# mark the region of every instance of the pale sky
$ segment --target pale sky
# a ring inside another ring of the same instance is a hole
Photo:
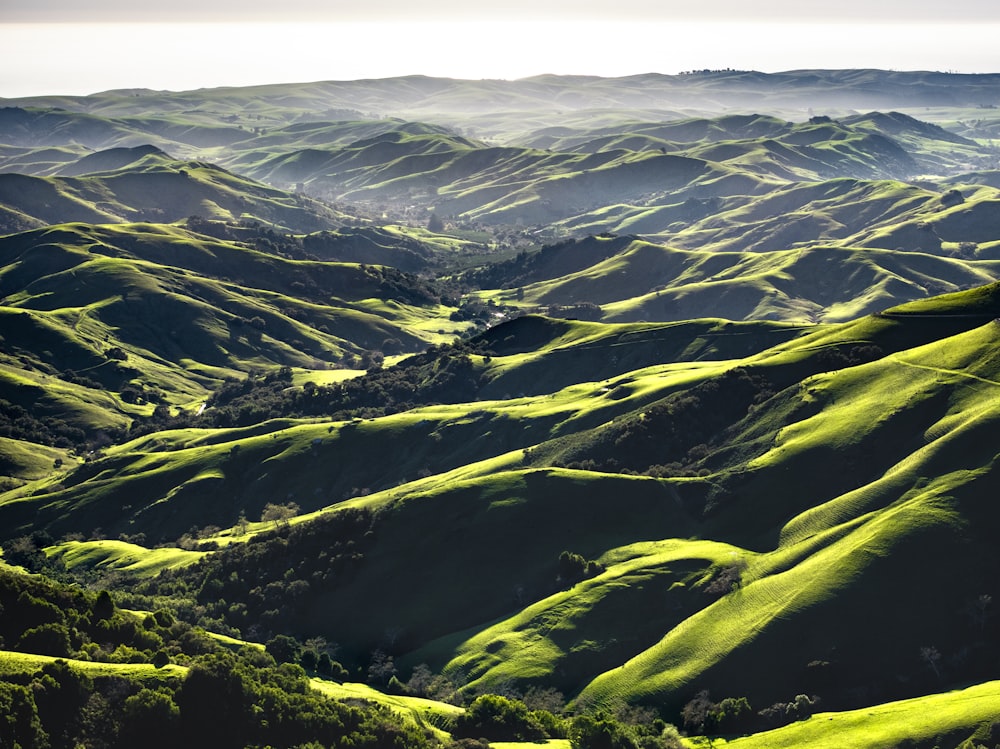
[[[685,2],[646,0],[508,0],[498,3],[460,1],[336,0],[183,0],[152,4],[138,0],[0,0],[0,97],[52,94],[83,94],[116,88],[186,89],[217,86],[384,77],[417,74],[465,78],[518,78],[546,73],[612,76],[709,68],[753,69],[769,72],[807,68],[865,68],[1000,73],[1000,2],[993,0],[843,0],[819,3],[806,0],[689,0]]]
[[[573,20],[712,20],[757,19],[795,21],[815,19],[837,19],[850,22],[878,20],[897,22],[928,20],[955,22],[1000,21],[1000,5],[994,0],[838,0],[829,3],[810,0],[608,0],[504,0],[500,2],[473,2],[469,0],[352,0],[284,0],[278,4],[271,0],[171,0],[167,2],[143,2],[136,0],[5,0],[0,11],[0,20],[23,22],[46,21],[151,21],[320,20],[391,20],[429,18],[451,20],[501,17],[515,21],[523,18]]]

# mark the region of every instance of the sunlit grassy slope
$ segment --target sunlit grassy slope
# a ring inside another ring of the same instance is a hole
[[[1000,290],[1000,232],[995,158],[986,143],[993,115],[970,110],[951,132],[891,111],[838,116],[701,115],[732,83],[727,73],[573,82],[585,111],[565,111],[559,80],[452,82],[416,77],[357,85],[345,83],[53,100],[63,112],[9,108],[0,113],[1,169],[0,216],[3,227],[32,230],[0,239],[0,405],[64,435],[78,429],[105,450],[78,457],[65,446],[35,448],[26,432],[0,439],[0,536],[51,533],[50,559],[113,579],[148,581],[169,569],[201,591],[204,565],[246,550],[262,550],[252,585],[284,587],[304,566],[304,548],[335,556],[351,543],[350,564],[295,580],[302,597],[282,601],[288,633],[337,641],[345,664],[362,674],[374,649],[389,650],[405,675],[423,661],[465,686],[465,692],[557,686],[576,708],[644,703],[674,722],[694,694],[747,698],[755,711],[810,694],[824,713],[778,731],[730,741],[738,746],[941,744],[971,736],[995,709],[998,654],[996,512]],[[461,275],[479,298],[602,323],[528,316],[492,328],[460,351],[428,353],[426,379],[460,355],[468,366],[469,403],[424,404],[373,419],[281,418],[233,429],[171,429],[113,443],[139,415],[198,408],[225,378],[284,365],[296,368],[287,389],[338,381],[360,354],[375,350],[416,351],[464,329],[428,285],[381,264],[419,272],[469,265],[494,253],[508,261]],[[777,109],[800,106],[817,81],[874,92],[895,74],[816,71],[807,75],[739,74],[742,87]],[[452,710],[355,686],[323,684],[333,696],[376,700],[436,727]],[[301,193],[350,202],[399,225],[344,228],[342,206],[322,206]],[[370,529],[357,539],[311,538],[358,508],[372,512]],[[530,225],[553,222],[545,236],[597,234],[520,256],[512,244],[541,236]],[[257,521],[266,503],[294,502],[302,513],[286,527]],[[255,597],[234,585],[216,615],[227,617]],[[914,74],[911,103],[950,79]],[[447,218],[454,235],[433,235],[422,228],[431,210]],[[589,563],[586,573],[568,574],[559,557],[568,550]],[[39,662],[4,656],[0,665],[31,672]],[[422,122],[377,118],[387,108]],[[217,221],[166,224],[194,214]]]
[[[69,541],[49,549],[49,554],[58,557],[67,568],[105,568],[111,570],[118,570],[141,577],[157,575],[164,568],[178,568],[196,562],[204,553],[173,548],[147,549],[143,547],[121,541],[104,540],[87,542],[77,541]]]
[[[431,731],[440,739],[447,740],[451,737],[441,726],[447,725],[450,720],[463,712],[463,708],[446,703],[420,698],[385,694],[365,684],[359,683],[340,683],[314,678],[311,682],[312,687],[323,694],[338,700],[365,700],[381,705],[422,727]]]
[[[164,679],[182,677],[187,673],[187,667],[171,664],[158,668],[149,664],[108,663],[89,661],[82,661],[62,658],[74,669],[92,676],[121,676],[141,682],[155,682]],[[32,674],[38,671],[46,664],[54,662],[57,658],[51,656],[37,655],[11,651],[0,651],[0,673],[7,675],[24,674]]]
[[[177,161],[151,145],[91,154],[60,170],[61,176],[44,177],[10,173],[0,174],[0,202],[10,217],[0,228],[8,232],[73,221],[100,223],[140,221],[177,221],[196,214],[211,219],[259,221],[276,228],[301,232],[317,231],[337,226],[343,216],[322,203],[255,182],[208,163]]]
[[[995,503],[996,449],[989,437],[1000,423],[997,285],[902,306],[847,324],[822,327],[740,359],[661,364],[527,398],[430,407],[359,423],[277,424],[249,430],[160,433],[108,451],[107,456],[34,497],[8,494],[0,509],[7,529],[31,519],[56,534],[89,523],[113,530],[188,529],[195,518],[227,527],[239,511],[281,492],[322,515],[349,507],[376,510],[379,518],[360,564],[334,586],[319,586],[293,619],[298,630],[338,637],[344,658],[361,661],[393,631],[392,649],[403,669],[424,662],[469,679],[469,689],[555,685],[581,704],[646,703],[672,716],[702,688],[717,698],[746,695],[756,710],[809,693],[833,711],[938,692],[949,686],[994,678],[989,655],[994,619],[975,620],[969,607],[984,595],[996,596]],[[738,369],[770,382],[770,398],[740,409],[705,403],[732,416],[704,445],[681,445],[679,473],[657,477],[547,465],[558,456],[604,461],[627,432],[662,408],[691,408],[691,397],[728,397],[704,387]],[[671,326],[606,329],[594,324],[528,318],[495,331],[491,366],[540,368],[553,351],[634,342],[637,347]],[[176,563],[167,552],[103,543],[80,543],[53,548],[69,564],[108,564],[143,575]],[[566,549],[602,565],[588,580],[560,579],[558,556]],[[370,495],[345,500],[340,491],[380,475]],[[217,540],[235,544],[272,528],[252,522],[245,537],[224,530]],[[919,737],[924,729],[900,718],[892,735]],[[936,672],[920,655],[930,645],[942,655]],[[123,509],[132,522],[115,526]],[[308,513],[294,527],[308,529]]]
[[[1000,686],[994,681],[959,690],[838,713],[823,712],[783,728],[729,741],[716,740],[712,746],[736,749],[782,749],[786,747],[815,747],[819,748],[852,746],[879,749],[897,747],[906,740],[940,746],[956,746],[969,739],[979,743],[995,737],[990,731],[990,725],[995,724],[1000,696]]]
[[[727,252],[679,249],[638,239],[589,237],[570,244],[563,253],[594,257],[588,265],[548,269],[514,265],[489,280],[518,288],[486,293],[493,298],[507,302],[568,308],[559,314],[575,315],[574,305],[598,304],[600,318],[607,321],[684,320],[718,314],[734,320],[781,320],[791,322],[839,322],[853,319],[906,301],[987,283],[1000,276],[1000,266],[996,261],[934,256],[926,253],[830,246],[768,252]],[[595,245],[608,247],[603,253],[591,248]]]
[[[369,350],[414,351],[441,339],[438,329],[455,329],[446,309],[425,284],[394,269],[348,263],[290,259],[170,225],[152,224],[107,225],[69,224],[0,238],[0,337],[0,397],[38,419],[52,416],[92,437],[101,431],[121,431],[138,415],[149,415],[156,406],[194,408],[226,378],[242,376],[250,370],[287,366],[312,370],[351,365],[357,355]],[[19,432],[10,436],[31,440],[33,435]]]

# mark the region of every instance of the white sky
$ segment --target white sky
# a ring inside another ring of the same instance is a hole
[[[401,0],[283,0],[174,0],[166,5],[133,0],[0,0],[0,97],[52,94],[85,94],[113,88],[139,87],[177,90],[228,85],[385,77],[418,73],[459,78],[516,78],[546,73],[616,76],[650,72],[670,73],[703,68],[731,68],[773,71],[807,68],[877,68],[1000,72],[1000,4],[994,0],[882,0],[839,0],[835,3],[800,0],[703,0],[683,3],[648,0],[507,0],[502,5],[451,0],[418,3]],[[838,12],[835,21],[824,16],[832,6]],[[274,6],[282,7],[281,18],[274,18]]]
[[[699,20],[741,20],[752,19],[798,21],[813,19],[837,19],[849,22],[880,20],[895,22],[920,20],[969,22],[1000,21],[1000,5],[993,0],[757,0],[593,0],[504,0],[500,2],[460,0],[283,0],[279,4],[269,0],[172,0],[165,2],[135,0],[5,0],[0,9],[0,21],[17,22],[48,21],[93,22],[149,20],[187,22],[251,20],[335,20],[412,20],[416,19],[467,20],[480,18],[637,21],[690,19]]]

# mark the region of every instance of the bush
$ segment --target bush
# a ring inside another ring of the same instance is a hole
[[[456,719],[452,734],[457,738],[473,738],[482,737],[492,741],[531,741],[548,738],[544,727],[522,702],[497,695],[488,694],[477,697],[464,713]]]
[[[637,749],[637,746],[626,727],[609,717],[602,714],[596,715],[583,715],[578,717],[572,722],[569,732],[570,743],[573,749]]]
[[[71,655],[72,650],[68,630],[64,624],[46,624],[24,631],[17,644],[18,649],[26,652],[49,656],[66,657]]]

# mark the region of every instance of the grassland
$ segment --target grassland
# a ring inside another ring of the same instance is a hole
[[[996,719],[997,683],[990,682],[964,689],[842,713],[818,713],[807,720],[783,728],[739,739],[712,742],[713,746],[731,747],[735,749],[751,749],[755,747],[827,747],[862,746],[877,749],[897,746],[903,741],[932,742],[936,745],[958,745],[963,741],[972,740],[978,743],[993,737],[989,729]]]
[[[171,664],[158,668],[148,664],[106,663],[63,659],[75,670],[91,676],[108,677],[121,677],[141,682],[152,682],[181,677],[187,672],[187,668]],[[0,673],[6,675],[33,674],[39,671],[43,665],[57,661],[55,657],[23,653],[14,651],[0,651]]]
[[[155,576],[162,570],[168,568],[175,569],[194,563],[203,556],[203,552],[189,551],[175,548],[147,549],[138,545],[119,541],[104,540],[87,542],[71,541],[50,548],[46,551],[60,560],[65,567],[71,570],[75,568],[117,570],[140,577]]]
[[[862,103],[892,103],[891,82],[909,81],[911,105],[955,78],[862,71],[768,76],[730,71],[682,76],[474,83],[418,78],[346,83],[23,102],[0,113],[0,222],[13,233],[0,238],[0,539],[13,556],[46,573],[116,588],[134,609],[166,607],[224,633],[233,649],[283,633],[341,660],[345,684],[314,678],[312,687],[338,700],[374,702],[440,738],[461,708],[362,684],[377,653],[394,658],[399,682],[423,663],[464,696],[555,688],[577,713],[640,705],[679,725],[692,697],[746,698],[752,709],[741,735],[722,729],[689,745],[882,747],[992,741],[998,677],[996,507],[1000,310],[1000,214],[990,111],[971,122],[976,100],[996,90],[991,76],[969,80],[960,109],[916,114],[831,103],[830,116],[803,111],[818,82],[869,91]],[[768,108],[755,115],[717,113],[735,79]],[[21,678],[52,658],[4,651],[0,671]],[[153,681],[184,672],[135,663],[127,678]],[[574,89],[583,108],[556,113],[553,91]],[[112,665],[73,663],[95,675],[127,674]],[[776,714],[791,725],[764,731]]]
[[[313,688],[325,695],[340,700],[364,700],[386,707],[414,723],[418,727],[432,731],[438,738],[446,740],[451,736],[439,726],[448,725],[449,721],[464,711],[461,707],[426,699],[413,697],[388,695],[362,683],[339,683],[314,678],[311,682]]]

